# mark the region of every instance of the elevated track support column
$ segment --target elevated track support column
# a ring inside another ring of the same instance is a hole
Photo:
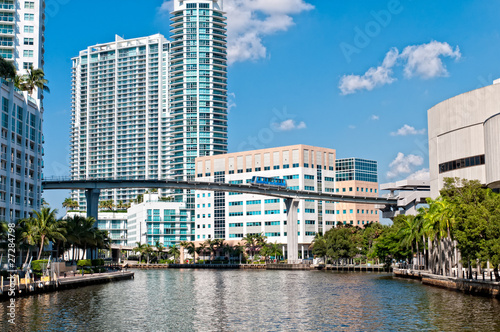
[[[286,198],[285,203],[287,214],[287,245],[288,257],[287,255],[288,264],[299,264],[298,255],[298,213],[297,213],[299,201],[298,199]]]
[[[94,189],[96,188],[92,189],[86,189],[85,196],[86,196],[87,206],[87,217],[93,217],[96,221],[96,226],[97,228],[98,212],[99,199],[100,193],[100,189]]]

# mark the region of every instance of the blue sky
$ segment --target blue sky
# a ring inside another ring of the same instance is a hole
[[[379,181],[383,183],[413,177],[424,178],[428,167],[427,134],[427,110],[439,102],[458,94],[489,84],[500,75],[498,56],[500,52],[500,36],[498,26],[499,1],[396,1],[254,0],[225,0],[229,21],[229,52],[231,59],[228,75],[231,106],[229,118],[229,152],[295,144],[306,144],[337,149],[338,158],[357,157],[377,160],[379,164]],[[69,150],[71,58],[87,46],[113,41],[115,34],[129,38],[161,33],[168,37],[168,9],[172,3],[159,0],[142,1],[139,7],[133,0],[82,1],[48,0],[46,12],[45,72],[52,92],[46,96],[44,119],[45,149],[45,176],[69,176]],[[45,191],[44,198],[55,208],[61,209],[61,203],[69,193],[65,191]],[[341,82],[350,88],[340,90]]]

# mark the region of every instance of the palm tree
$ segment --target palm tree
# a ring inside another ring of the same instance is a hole
[[[203,243],[202,243],[197,247],[196,246],[195,251],[198,256],[198,260],[199,258],[199,256],[204,255],[206,250],[206,245]]]
[[[6,80],[8,79],[13,80],[15,79],[16,75],[16,69],[13,63],[9,62],[2,57],[0,55],[0,77]]]
[[[155,246],[158,252],[157,255],[157,261],[159,262],[160,259],[164,249],[165,249],[164,245],[158,241],[156,241],[155,244]]]
[[[211,240],[209,239],[205,241],[206,246],[210,249],[211,255],[211,261],[215,258],[218,250],[223,246],[224,242],[224,240],[222,239],[213,239]]]
[[[179,248],[175,245],[173,245],[169,247],[168,253],[169,255],[174,257],[174,262],[177,262],[178,257],[180,256],[180,252]]]
[[[102,209],[113,210],[115,206],[113,200],[104,200],[106,201],[101,201],[99,204],[99,208]]]
[[[144,253],[145,253],[146,245],[147,244],[141,244],[140,242],[136,242],[136,247],[133,248],[132,251],[138,253],[139,253],[139,264],[141,264],[141,258]]]
[[[23,90],[28,91],[29,95],[32,95],[35,89],[35,87],[47,92],[51,92],[47,85],[48,81],[45,77],[44,71],[41,69],[34,69],[31,67],[26,75],[21,76]]]
[[[127,204],[123,204],[125,203],[121,200],[120,200],[117,205],[116,208],[119,210],[127,209]]]
[[[259,252],[260,249],[265,245],[266,241],[266,237],[260,233],[258,234],[248,234],[242,239],[245,241],[245,245],[247,249],[251,254],[252,260],[253,260],[255,253]]]
[[[48,244],[49,240],[66,240],[63,234],[64,232],[64,228],[62,223],[56,219],[57,209],[50,210],[50,208],[42,208],[40,212],[34,211],[35,216],[34,222],[35,224],[32,230],[35,234],[32,235],[39,241],[39,246],[38,261],[40,258],[43,250],[43,246]]]
[[[278,255],[281,256],[283,255],[282,249],[283,245],[280,243],[274,242],[276,243],[267,243],[266,246],[269,250],[272,255],[273,253],[277,263],[278,259]]]
[[[62,206],[68,210],[75,208],[78,208],[79,206],[78,202],[70,198],[66,198],[62,204]]]
[[[196,249],[194,243],[192,242],[187,241],[184,241],[180,242],[181,247],[183,247],[183,251],[185,249],[191,257],[194,257],[196,251],[194,250]]]

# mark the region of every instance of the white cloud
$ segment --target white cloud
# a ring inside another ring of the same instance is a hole
[[[258,60],[267,56],[267,50],[263,43],[263,37],[282,31],[286,31],[295,24],[291,15],[299,14],[314,9],[313,5],[309,4],[304,0],[224,0],[224,10],[227,14],[228,32],[228,60],[229,64],[251,60]],[[173,6],[173,0],[165,0],[159,9],[159,13],[163,15],[170,12]]]
[[[393,83],[397,79],[392,76],[394,66],[403,65],[405,77],[409,78],[416,76],[427,79],[444,76],[448,76],[448,72],[442,61],[442,57],[449,57],[457,60],[461,58],[461,54],[458,46],[453,49],[448,43],[444,42],[431,41],[430,43],[410,46],[406,47],[400,55],[398,48],[392,48],[386,55],[382,65],[375,67],[371,67],[364,75],[344,75],[339,82],[339,87],[342,95],[352,94],[361,90],[373,90],[375,87]]]
[[[277,123],[273,124],[275,128],[279,131],[287,131],[304,129],[307,127],[305,122],[301,121],[300,123],[296,123],[294,119],[289,119],[279,123]]]
[[[421,78],[428,79],[436,77],[448,76],[448,72],[442,61],[441,56],[453,58],[457,60],[461,58],[461,54],[458,46],[454,49],[447,43],[443,43],[435,41],[431,41],[430,43],[426,44],[411,46],[406,47],[401,54],[402,59],[406,60],[406,64],[404,68],[404,72],[406,77],[410,78],[414,76],[420,76]]]
[[[424,161],[422,157],[414,155],[410,155],[406,156],[400,152],[394,160],[389,165],[390,169],[387,173],[387,177],[391,179],[403,175],[401,174],[406,174],[411,173],[414,166],[421,166]]]
[[[429,169],[426,168],[424,169],[419,170],[407,177],[407,180],[430,180],[430,173]]]
[[[380,117],[377,115],[372,115],[371,117],[371,121],[372,120],[374,121],[379,120]]]
[[[235,93],[230,93],[232,92],[228,93],[228,112],[230,112],[233,108],[237,107],[237,105],[235,101],[236,97]]]
[[[392,68],[396,62],[399,54],[397,49],[393,48],[387,54],[381,66],[371,68],[363,75],[344,75],[340,81],[339,87],[343,95],[351,94],[364,89],[371,90],[377,86],[389,84],[396,80],[392,76]]]
[[[423,129],[417,130],[413,127],[406,124],[396,132],[391,132],[391,136],[398,136],[417,135],[422,135],[426,133],[426,129]]]

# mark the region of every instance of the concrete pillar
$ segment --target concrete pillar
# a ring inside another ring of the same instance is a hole
[[[98,218],[98,207],[99,203],[100,189],[87,189],[85,193],[87,204],[87,217],[93,217],[97,222]],[[97,228],[97,223],[96,226]]]
[[[283,244],[282,249],[282,254],[283,252],[282,256],[284,260],[286,256],[286,254],[285,247]]]
[[[304,253],[305,255],[304,250],[304,245],[301,245],[301,255],[302,259],[305,259]]]
[[[99,203],[100,189],[87,189],[85,193],[87,204],[87,217],[93,217],[95,220],[95,228],[99,227],[98,226],[98,207]],[[90,259],[97,258],[98,254],[98,250],[87,249],[86,255],[86,259]]]
[[[299,264],[298,257],[298,219],[297,212],[299,201],[298,199],[286,199],[285,202],[287,214],[287,238],[288,260],[288,264]]]

